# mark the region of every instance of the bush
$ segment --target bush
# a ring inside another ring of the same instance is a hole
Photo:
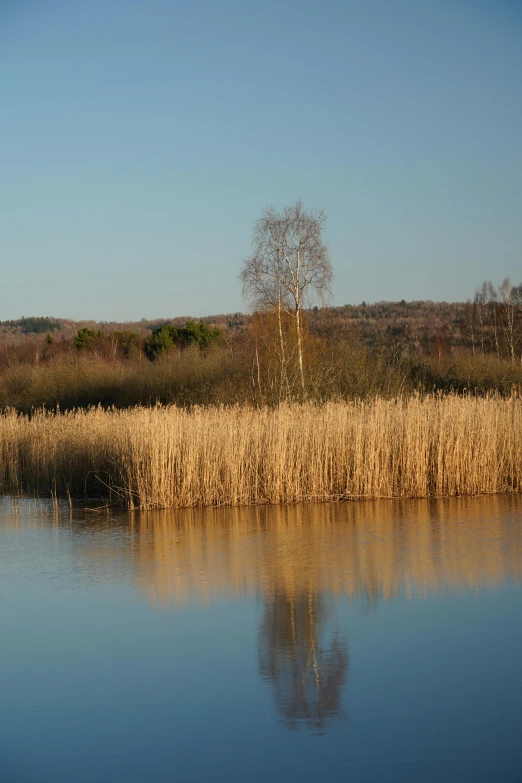
[[[77,348],[87,348],[91,345],[93,340],[98,339],[103,339],[104,333],[100,330],[95,330],[85,327],[79,329],[75,338],[74,339],[75,344]]]
[[[166,324],[154,330],[150,338],[146,342],[144,347],[147,355],[150,359],[155,359],[160,355],[174,347],[185,348],[191,345],[197,345],[201,350],[206,348],[221,334],[218,329],[211,330],[205,323],[189,320],[186,324],[184,328],[178,328],[171,324]]]
[[[172,324],[166,324],[153,331],[151,336],[144,344],[145,351],[149,359],[154,359],[177,344],[179,329]]]

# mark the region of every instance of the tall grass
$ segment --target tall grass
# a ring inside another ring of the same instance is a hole
[[[40,492],[89,496],[106,495],[130,508],[144,509],[312,501],[335,499],[448,496],[522,491],[522,399],[516,395],[506,400],[498,396],[468,397],[434,395],[401,399],[294,405],[257,409],[242,406],[183,409],[175,407],[135,408],[121,411],[94,409],[58,414],[40,410],[27,417],[10,411],[0,417],[0,486],[4,492]]]

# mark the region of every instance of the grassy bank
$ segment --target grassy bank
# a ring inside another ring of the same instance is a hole
[[[297,405],[258,409],[244,406],[183,409],[174,407],[136,408],[121,411],[93,409],[61,414],[39,411],[28,417],[10,411],[0,417],[0,486],[4,493],[34,492],[109,497],[116,502],[143,509],[371,498],[446,496],[522,491],[522,399],[518,396],[460,397],[452,394],[398,399]]]

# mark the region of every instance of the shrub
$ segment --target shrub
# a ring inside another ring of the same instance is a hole
[[[88,348],[92,341],[96,339],[103,339],[104,333],[100,330],[95,330],[85,327],[81,327],[78,331],[74,341],[77,348]]]
[[[218,329],[211,330],[205,323],[201,322],[197,323],[192,320],[188,320],[184,328],[180,329],[171,324],[166,324],[154,330],[151,336],[146,342],[144,347],[147,355],[150,359],[154,359],[175,346],[179,348],[184,348],[190,345],[197,345],[201,350],[206,348],[221,334]]]

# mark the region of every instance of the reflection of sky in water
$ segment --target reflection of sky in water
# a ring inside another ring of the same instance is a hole
[[[58,515],[40,503],[0,501],[0,616],[2,632],[0,679],[0,781],[28,781],[263,780],[513,780],[522,779],[522,754],[518,739],[522,722],[521,631],[522,497],[490,498],[216,510],[112,515],[61,508]]]

